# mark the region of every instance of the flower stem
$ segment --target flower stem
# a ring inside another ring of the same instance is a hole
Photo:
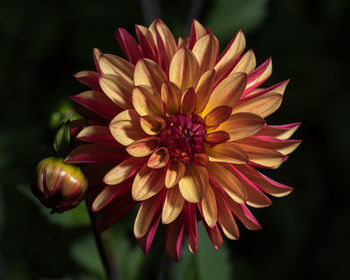
[[[96,229],[96,219],[95,215],[92,211],[88,204],[86,202],[86,206],[89,214],[91,225],[92,230],[94,235],[95,241],[101,260],[103,264],[106,275],[108,280],[119,280],[118,276],[117,271],[114,265],[114,261],[112,256],[112,252],[107,243],[108,240],[105,240],[101,235]]]

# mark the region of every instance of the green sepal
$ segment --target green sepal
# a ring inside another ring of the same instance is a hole
[[[68,154],[70,151],[70,134],[69,130],[70,126],[70,121],[68,120],[62,123],[61,123],[57,130],[53,143],[54,149],[56,152],[58,156],[65,158]]]

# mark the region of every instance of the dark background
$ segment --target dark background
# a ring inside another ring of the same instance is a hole
[[[165,271],[166,279],[297,279],[301,277],[315,279],[350,279],[349,255],[350,217],[349,205],[350,187],[348,178],[350,102],[348,61],[349,55],[347,17],[350,10],[347,0],[318,1],[306,0],[209,0],[204,2],[196,17],[206,26],[210,26],[219,39],[222,49],[240,28],[247,37],[247,49],[253,48],[259,64],[272,55],[274,70],[267,86],[290,78],[282,106],[274,115],[268,118],[269,124],[280,124],[301,121],[302,125],[294,136],[304,141],[281,168],[267,173],[273,178],[295,188],[290,196],[283,198],[273,198],[272,207],[252,210],[264,228],[261,232],[252,232],[241,227],[240,241],[225,241],[224,247],[218,251],[213,250],[205,234],[201,234],[198,254],[192,256],[184,245],[181,261],[177,264],[169,260]],[[84,206],[65,214],[50,216],[30,194],[29,185],[35,166],[40,159],[52,155],[51,142],[56,124],[71,112],[67,97],[83,91],[84,87],[74,80],[72,74],[84,69],[93,69],[92,48],[97,47],[106,52],[122,54],[113,36],[116,27],[123,27],[133,33],[133,24],[145,24],[143,12],[139,1],[94,1],[90,0],[62,1],[55,0],[11,1],[1,0],[0,5],[0,101],[0,279],[105,279],[93,242]],[[156,279],[160,266],[162,235],[158,233],[150,254],[145,257],[135,243],[132,231],[133,212],[107,233],[112,241],[120,274],[125,279]],[[190,7],[190,0],[161,1],[161,17],[177,36],[184,36]]]

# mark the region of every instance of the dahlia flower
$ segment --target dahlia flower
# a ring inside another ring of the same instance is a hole
[[[264,118],[276,111],[280,105],[288,80],[266,88],[259,87],[270,77],[272,70],[271,58],[256,68],[256,60],[252,50],[243,53],[246,44],[244,35],[240,30],[219,56],[219,41],[211,32],[194,19],[189,38],[175,40],[169,28],[160,20],[155,20],[149,28],[139,25],[135,25],[138,42],[123,28],[116,29],[115,36],[127,59],[94,49],[93,55],[97,71],[83,71],[76,74],[75,78],[92,89],[72,97],[88,125],[83,127],[77,122],[73,130],[80,130],[77,137],[81,142],[68,156],[65,161],[69,163],[95,163],[86,173],[95,183],[89,182],[91,188],[96,184],[96,193],[92,206],[92,210],[100,213],[97,228],[102,232],[138,204],[138,211],[134,224],[134,233],[145,253],[149,250],[160,221],[165,227],[167,253],[179,261],[183,237],[185,233],[190,251],[197,252],[197,222],[202,221],[215,248],[219,248],[223,242],[222,233],[229,239],[239,239],[238,219],[247,229],[256,230],[261,228],[248,207],[266,207],[272,203],[266,194],[279,197],[289,194],[293,189],[271,179],[256,170],[264,168],[277,169],[299,145],[301,140],[287,140],[301,124],[293,123],[285,125],[268,125]],[[99,187],[93,174],[97,167],[104,175]]]

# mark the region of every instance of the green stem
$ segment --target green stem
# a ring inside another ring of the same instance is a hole
[[[108,280],[119,280],[118,276],[117,271],[115,267],[113,258],[112,257],[112,251],[109,247],[106,241],[108,241],[109,240],[104,240],[99,232],[97,232],[96,227],[96,219],[95,215],[92,211],[88,204],[86,204],[86,205],[89,215],[91,223],[91,227],[94,235],[96,245],[103,265]]]

